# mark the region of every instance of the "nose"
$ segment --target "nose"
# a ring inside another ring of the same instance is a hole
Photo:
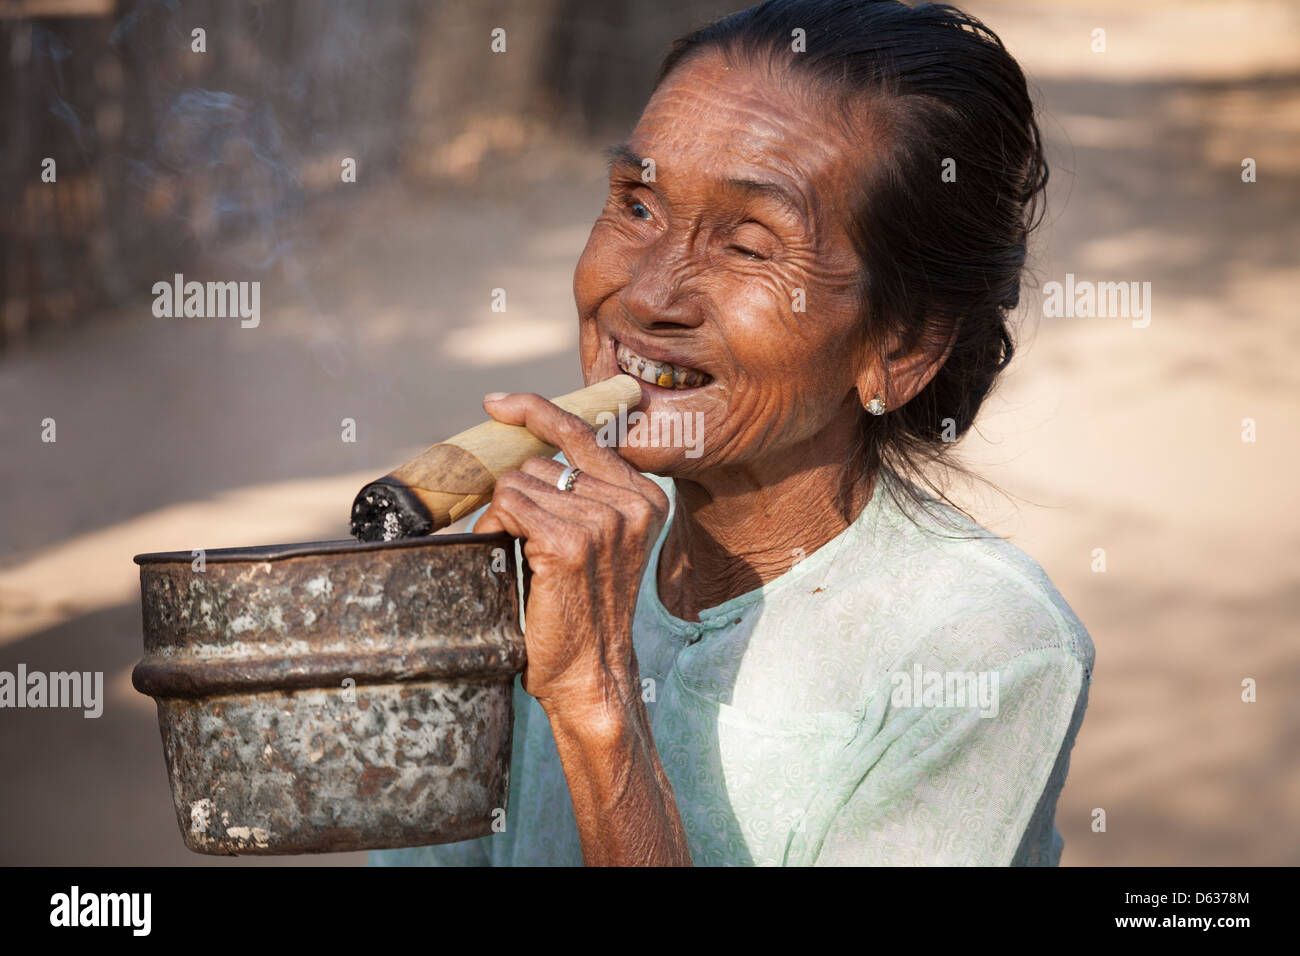
[[[689,237],[674,235],[670,230],[654,242],[644,247],[631,265],[631,277],[619,297],[626,315],[639,326],[650,331],[660,331],[675,328],[693,328],[702,323],[699,297],[690,290],[690,279],[694,271]]]

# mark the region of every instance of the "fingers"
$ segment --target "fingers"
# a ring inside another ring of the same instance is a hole
[[[585,470],[580,468],[580,473],[575,477],[570,491],[566,492],[559,489],[558,482],[565,469],[564,463],[551,459],[535,457],[524,462],[518,469],[524,473],[533,476],[544,482],[551,488],[569,496],[574,496],[613,503],[628,500],[633,497],[644,497],[636,491],[625,486],[608,482]]]
[[[497,482],[491,504],[475,524],[475,533],[489,533],[504,531],[516,538],[535,541],[561,540],[578,530],[562,515],[539,503],[527,487],[517,479],[528,477],[519,472],[509,472]]]
[[[495,419],[504,423],[523,426],[540,439],[561,449],[568,461],[588,473],[609,482],[624,485],[646,480],[614,450],[600,445],[593,429],[577,416],[567,412],[537,394],[516,393],[497,397],[498,392],[484,398],[483,408]]]
[[[565,492],[558,489],[557,482],[565,467],[561,463],[552,459],[536,457],[527,461],[521,466],[520,471],[539,480],[548,488],[547,501],[551,500],[548,491],[553,491],[563,499],[578,499],[579,508],[588,509],[586,502],[596,502],[609,505],[622,514],[637,528],[644,528],[654,524],[656,533],[667,512],[667,498],[653,482],[646,482],[652,494],[647,495],[640,485],[633,488],[607,482],[584,471],[574,479],[571,491]]]
[[[537,477],[516,471],[505,474],[498,482],[492,503],[476,525],[486,531],[502,530],[524,541],[524,551],[533,568],[545,570],[553,562],[570,569],[588,568],[594,560],[605,565],[627,548],[625,533],[632,529],[625,515],[607,504],[560,491]]]
[[[593,483],[597,481],[584,473],[579,476],[573,492],[559,491],[553,479],[548,480],[523,470],[505,474],[498,482],[498,489],[505,482],[507,488],[516,490],[527,496],[535,504],[573,525],[594,530],[603,526],[620,527],[625,519],[621,511],[609,502],[576,494],[576,485],[585,479]],[[534,459],[539,465],[547,459]],[[624,490],[624,495],[635,495],[635,493]],[[558,462],[550,463],[559,466]]]

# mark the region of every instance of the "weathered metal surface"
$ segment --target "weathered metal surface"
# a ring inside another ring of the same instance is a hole
[[[488,833],[506,805],[511,747],[513,677],[524,665],[512,540],[506,535],[455,535],[368,545],[349,541],[205,552],[202,570],[195,570],[191,552],[139,555],[146,654],[132,675],[136,689],[155,697],[178,822],[188,848],[213,854],[283,854],[394,847],[457,841]]]

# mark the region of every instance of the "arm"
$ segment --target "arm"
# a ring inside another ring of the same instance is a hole
[[[570,791],[586,865],[692,865],[692,861],[673,793],[663,770],[651,735],[638,681],[629,706],[615,708],[598,720],[571,720],[548,709],[553,732]]]
[[[517,394],[484,401],[484,408],[498,421],[525,426],[536,436],[562,449],[567,459],[583,470],[569,493],[555,486],[564,466],[552,459],[536,458],[498,480],[491,505],[475,527],[480,532],[503,530],[520,539],[532,574],[525,609],[528,660],[522,686],[538,700],[549,718],[570,793],[586,864],[593,865],[691,865],[690,854],[673,793],[655,749],[641,695],[639,672],[632,644],[632,621],[642,573],[668,510],[664,493],[611,450],[600,446],[588,425],[538,396]]]

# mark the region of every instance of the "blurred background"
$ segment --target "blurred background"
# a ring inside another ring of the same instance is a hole
[[[747,4],[696,0],[477,0],[473,2],[0,0],[0,669],[104,671],[107,701],[97,721],[68,710],[0,710],[0,864],[360,863],[362,854],[274,860],[215,860],[188,853],[176,829],[153,705],[129,686],[141,648],[136,552],[344,538],[351,497],[362,484],[426,445],[481,419],[480,396],[491,390],[566,391],[579,385],[571,272],[606,193],[600,147],[630,132],[665,47],[676,35]],[[1022,293],[1021,351],[965,444],[966,460],[1004,493],[979,484],[957,493],[983,522],[1037,558],[1090,630],[1097,650],[1096,682],[1057,815],[1066,865],[1300,864],[1300,524],[1296,496],[1300,407],[1300,8],[1290,0],[985,0],[959,5],[982,17],[1024,66],[1041,109],[1051,168],[1048,212]],[[237,319],[155,318],[152,285],[178,272],[188,280],[260,280],[260,325],[245,329]],[[1151,282],[1150,327],[1121,318],[1044,318],[1041,287],[1070,273],[1083,280]],[[491,311],[495,288],[507,289],[508,311]],[[495,27],[506,29],[506,52],[490,52]],[[341,441],[343,418],[356,420],[356,441]],[[1256,681],[1258,701],[1242,702],[1244,679]]]

